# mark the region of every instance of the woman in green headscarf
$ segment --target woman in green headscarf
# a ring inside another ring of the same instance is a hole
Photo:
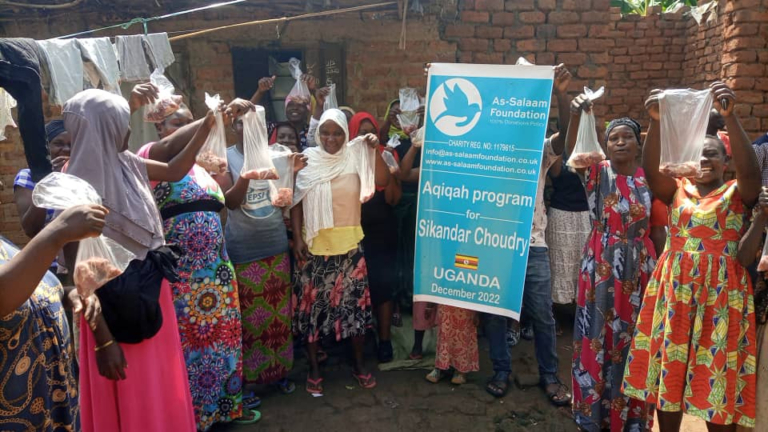
[[[399,310],[401,305],[410,305],[414,289],[413,284],[414,258],[419,170],[412,170],[409,175],[401,177],[402,187],[402,197],[394,212],[398,223],[398,231],[397,284],[394,297],[395,301],[393,324],[397,326],[402,325],[402,321]],[[412,168],[419,168],[421,156],[419,149],[412,147],[410,137],[402,130],[398,117],[400,113],[400,100],[393,100],[388,107],[385,120],[380,130],[380,140],[382,144],[387,143],[394,135],[398,136],[400,143],[395,149],[401,162],[409,152],[416,152]],[[423,343],[424,332],[434,326],[435,315],[425,302],[413,303],[413,325],[415,333],[414,344],[410,357],[414,359],[422,359]],[[422,105],[418,111],[423,122],[424,109]]]

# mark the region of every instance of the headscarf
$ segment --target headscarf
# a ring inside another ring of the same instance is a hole
[[[147,252],[163,245],[164,239],[162,224],[149,184],[145,161],[129,151],[119,152],[129,132],[130,110],[128,104],[123,98],[102,90],[90,89],[77,94],[64,105],[63,112],[65,128],[72,136],[71,156],[67,172],[89,182],[100,195],[104,204],[109,210],[103,234],[117,242],[136,255],[138,259],[144,259]]]
[[[296,179],[296,191],[294,197],[294,205],[304,200],[303,210],[306,240],[311,248],[314,239],[322,229],[334,228],[333,207],[331,181],[341,175],[352,164],[360,179],[361,183],[360,202],[365,202],[372,196],[375,190],[374,174],[375,164],[375,149],[368,147],[362,138],[356,138],[349,143],[349,131],[345,114],[337,109],[331,109],[324,112],[319,122],[316,134],[317,147],[308,148],[304,152],[308,159],[307,167],[299,172]],[[320,138],[320,127],[329,121],[337,124],[345,133],[344,144],[336,154],[327,153],[322,146]]]
[[[63,133],[66,132],[64,125],[64,120],[54,120],[45,125],[46,136],[49,144],[56,138]]]
[[[391,123],[390,128],[388,132],[387,139],[391,138],[394,134],[398,135],[400,139],[409,139],[409,136],[401,129],[397,127]],[[388,107],[384,118],[388,119],[390,115],[393,105],[400,102],[399,99],[391,101]]]
[[[638,143],[642,143],[641,138],[641,127],[639,123],[633,119],[628,117],[625,117],[616,119],[610,122],[606,129],[605,136],[606,143],[610,134],[613,129],[619,126],[626,126],[630,128],[634,133],[638,142]]]
[[[376,131],[375,134],[379,135],[378,134],[379,126],[376,120],[370,113],[365,112],[361,112],[353,115],[353,116],[349,123],[349,132],[351,137],[357,137],[359,134],[359,130],[361,126],[363,121],[368,121],[372,123]]]

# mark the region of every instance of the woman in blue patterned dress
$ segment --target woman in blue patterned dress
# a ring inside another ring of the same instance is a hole
[[[227,254],[219,212],[224,206],[224,196],[216,181],[200,166],[196,165],[180,182],[151,183],[162,216],[167,243],[179,245],[183,252],[178,264],[179,282],[172,285],[181,341],[187,366],[198,431],[206,431],[216,422],[255,423],[260,417],[260,413],[250,411],[242,405],[241,317],[234,270]],[[162,140],[193,120],[190,111],[184,106],[157,126]],[[145,158],[162,161],[170,160],[181,150],[162,142],[146,144],[137,154]],[[229,106],[238,106],[236,101]]]
[[[0,429],[11,431],[80,431],[78,401],[77,368],[71,346],[69,328],[65,317],[63,303],[65,299],[64,290],[56,277],[48,271],[48,263],[52,262],[59,250],[68,242],[99,235],[104,225],[106,209],[96,205],[75,207],[62,213],[60,217],[43,230],[21,251],[0,235],[0,383]],[[74,289],[67,296],[73,309],[81,309],[83,305]],[[85,315],[88,320],[94,316],[96,301],[89,300]]]

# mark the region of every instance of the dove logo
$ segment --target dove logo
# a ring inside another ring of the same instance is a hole
[[[482,98],[477,88],[469,81],[459,78],[453,78],[446,81],[436,89],[430,101],[429,108],[429,114],[432,121],[439,131],[449,136],[461,136],[471,131],[477,124],[480,118],[482,110]]]

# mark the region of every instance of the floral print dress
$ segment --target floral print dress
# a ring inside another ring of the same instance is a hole
[[[735,424],[750,428],[755,427],[757,346],[755,315],[751,279],[747,271],[737,260],[738,245],[747,228],[748,214],[734,179],[705,196],[700,195],[696,186],[687,179],[680,179],[670,213],[670,231],[664,252],[648,286],[633,339],[624,382],[624,392],[634,398],[657,404],[658,410],[666,412],[684,412],[714,424],[723,425]]]
[[[621,393],[624,369],[644,290],[655,265],[655,252],[649,236],[652,200],[642,168],[638,168],[634,176],[619,175],[613,169],[607,160],[586,169],[585,184],[590,211],[592,230],[585,248],[579,275],[576,320],[574,332],[574,353],[572,366],[574,398],[573,409],[576,422],[584,431],[597,432],[604,430],[640,432],[651,429],[653,412],[645,402],[630,399]]]
[[[176,268],[181,280],[171,285],[183,351],[187,366],[195,415],[199,431],[208,430],[214,423],[231,421],[242,416],[242,357],[241,353],[242,335],[240,309],[234,270],[224,245],[223,227],[218,213],[211,211],[191,211],[163,220],[167,243],[178,245],[183,252]],[[154,195],[161,213],[180,205],[211,200],[224,203],[224,195],[218,184],[205,170],[196,165],[180,182],[153,183]]]

